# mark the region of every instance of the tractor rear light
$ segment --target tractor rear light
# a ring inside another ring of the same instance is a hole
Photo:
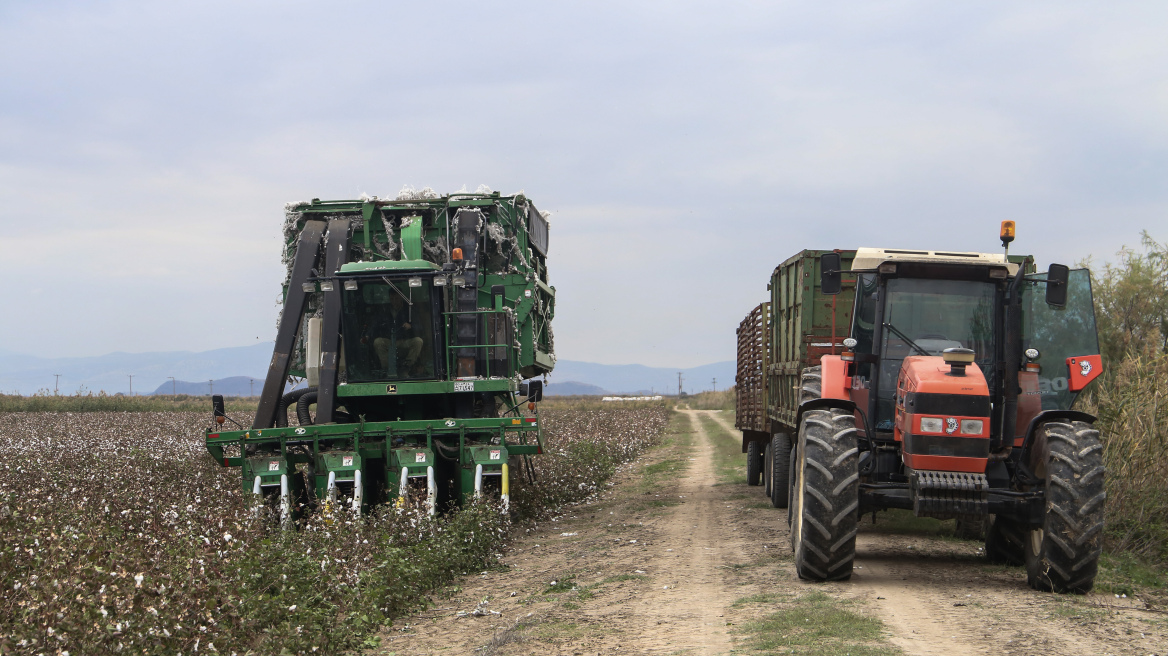
[[[354,291],[358,289],[358,284],[356,280],[346,280],[344,283],[344,289],[347,291]]]
[[[419,277],[412,277],[408,279],[408,283],[409,287],[422,287],[422,279]]]
[[[333,281],[326,280],[320,283],[320,288],[322,292],[330,292],[334,291],[334,285]]]
[[[1032,362],[1025,365],[1025,371],[1035,373],[1041,373],[1041,365]]]
[[[213,433],[215,434],[209,434],[208,437],[210,439],[215,439],[219,437],[219,434],[217,433]]]
[[[433,281],[434,286],[439,286],[439,287],[447,285],[447,278],[443,276],[436,276]]]
[[[960,423],[960,430],[961,434],[970,435],[978,435],[982,434],[984,426],[983,420],[963,419]]]
[[[840,359],[846,362],[854,362],[854,353],[849,351],[841,354]]]
[[[302,291],[305,293],[311,293],[315,292],[315,284],[310,282],[302,283]]]
[[[920,432],[925,433],[943,433],[944,423],[941,418],[927,417],[922,417],[920,420]]]

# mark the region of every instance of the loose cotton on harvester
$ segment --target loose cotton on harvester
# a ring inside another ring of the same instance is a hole
[[[485,494],[500,496],[505,504],[516,466],[533,475],[528,458],[542,451],[541,430],[534,404],[542,398],[542,383],[528,380],[550,372],[555,362],[552,328],[555,293],[547,273],[548,221],[523,194],[461,193],[440,197],[426,190],[393,200],[313,201],[288,205],[285,225],[287,276],[277,339],[256,415],[250,428],[207,431],[207,450],[225,466],[240,467],[244,492],[269,505],[285,522],[321,502],[327,511],[343,505],[358,512],[374,503],[424,500],[431,511]],[[286,384],[304,379],[308,385],[285,394]],[[225,422],[220,398],[214,411],[219,425]],[[289,426],[289,411],[295,409],[298,426]]]

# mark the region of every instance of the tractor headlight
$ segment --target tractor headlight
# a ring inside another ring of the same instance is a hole
[[[330,292],[334,291],[334,283],[330,279],[325,281],[321,281],[320,288],[322,292]]]
[[[924,433],[939,433],[943,432],[943,420],[939,418],[925,417],[920,418],[920,431]]]
[[[355,280],[346,280],[344,283],[344,289],[347,291],[354,291],[358,289],[358,282]]]
[[[966,434],[979,435],[983,432],[984,420],[964,419],[960,423],[960,430],[961,434]]]
[[[313,293],[316,291],[316,287],[314,283],[308,282],[304,282],[306,283],[302,283],[302,291],[305,293]]]

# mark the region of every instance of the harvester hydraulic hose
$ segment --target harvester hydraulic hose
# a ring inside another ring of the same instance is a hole
[[[278,409],[276,415],[276,422],[275,427],[287,427],[287,409],[296,404],[299,398],[308,392],[317,390],[315,387],[308,387],[294,390],[283,396],[278,405]]]
[[[300,425],[309,425],[313,424],[309,406],[316,403],[318,395],[317,388],[313,387],[307,389],[305,393],[299,397],[296,403],[296,407],[297,415]]]

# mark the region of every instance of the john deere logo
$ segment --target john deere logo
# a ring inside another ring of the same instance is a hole
[[[395,394],[397,391],[397,386],[394,384],[389,384],[386,388],[386,393],[389,394]]]
[[[951,434],[955,433],[958,428],[958,423],[956,419],[952,417],[946,419],[946,433]]]

